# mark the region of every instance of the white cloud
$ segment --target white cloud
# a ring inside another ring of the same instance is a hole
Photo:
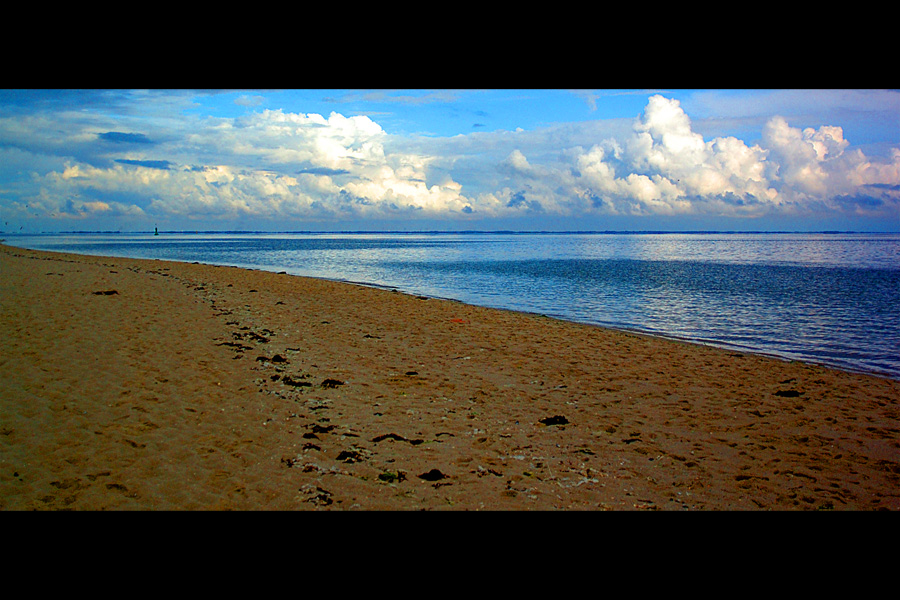
[[[258,106],[262,104],[265,100],[264,96],[256,95],[241,95],[234,100],[234,103],[239,106],[252,107]]]
[[[734,137],[719,137],[706,141],[692,129],[691,122],[677,101],[657,95],[651,98],[642,116],[635,120],[633,134],[620,145],[613,141],[607,141],[575,156],[574,163],[578,177],[573,178],[571,195],[595,198],[594,206],[605,212],[652,214],[704,213],[736,215],[757,215],[777,210],[799,211],[828,205],[835,209],[834,197],[873,193],[872,183],[888,191],[875,192],[888,211],[897,206],[896,196],[889,188],[900,184],[897,174],[897,152],[890,163],[875,163],[858,151],[846,152],[849,144],[839,126],[800,129],[792,127],[782,117],[774,117],[764,126],[761,144],[750,146]]]
[[[462,186],[447,176],[439,184],[425,185],[430,156],[384,152],[385,134],[379,125],[365,116],[346,117],[334,112],[327,118],[316,114],[295,114],[269,110],[235,120],[211,120],[186,138],[189,145],[205,156],[217,156],[221,162],[200,168],[184,165],[169,169],[147,168],[136,162],[104,168],[73,161],[63,170],[41,177],[41,197],[48,210],[60,210],[73,195],[86,200],[89,207],[93,196],[119,195],[138,199],[140,210],[162,216],[232,219],[251,216],[270,219],[293,218],[321,219],[383,217],[399,214],[443,215],[464,213],[472,203],[461,194]]]
[[[95,214],[216,219],[259,218],[290,229],[294,221],[421,217],[461,219],[534,214],[576,216],[596,214],[641,215],[709,214],[755,216],[780,211],[829,210],[897,211],[900,185],[900,149],[887,160],[874,160],[853,147],[836,124],[804,129],[793,127],[782,117],[771,118],[763,128],[759,144],[750,145],[730,135],[705,140],[677,100],[655,94],[627,131],[619,123],[593,122],[527,131],[482,132],[442,139],[402,139],[389,135],[368,116],[321,115],[266,110],[234,119],[196,119],[167,128],[158,122],[149,143],[131,147],[97,143],[97,132],[126,130],[111,121],[81,122],[69,115],[56,122],[51,115],[0,119],[0,140],[8,156],[62,155],[68,146],[79,148],[60,169],[58,159],[43,161],[44,171],[31,173],[34,188],[16,202],[7,202],[3,210],[42,212],[50,216]],[[49,134],[54,128],[65,132],[60,139]],[[142,133],[137,125],[127,130]]]
[[[900,187],[900,150],[894,149],[888,161],[875,161],[868,158],[858,149],[847,151],[849,143],[843,136],[843,128],[834,126],[800,129],[790,127],[783,118],[777,117],[769,121],[763,131],[763,143],[770,152],[771,159],[767,165],[767,174],[784,200],[796,203],[815,203],[837,208],[849,197],[864,197],[868,201],[875,200],[874,206],[883,206],[886,211],[896,211],[900,206],[897,192]]]

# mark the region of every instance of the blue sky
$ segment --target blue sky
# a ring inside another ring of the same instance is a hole
[[[900,231],[900,91],[852,89],[800,90],[469,89],[389,90],[340,89],[152,90],[0,90],[0,228],[3,232],[197,230],[651,230]]]

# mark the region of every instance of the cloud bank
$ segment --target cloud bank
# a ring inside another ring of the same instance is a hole
[[[875,160],[852,147],[837,124],[800,130],[776,115],[767,121],[753,146],[735,137],[702,138],[676,99],[654,94],[626,129],[590,123],[525,131],[478,132],[447,138],[399,139],[367,116],[322,115],[266,110],[235,118],[196,117],[185,122],[133,120],[132,127],[64,112],[0,118],[0,201],[4,219],[40,218],[68,222],[94,217],[127,220],[131,223],[221,223],[222,229],[247,220],[281,230],[303,229],[313,222],[340,228],[341,223],[369,221],[414,223],[426,219],[462,224],[493,219],[556,217],[600,221],[606,216],[691,216],[756,218],[789,215],[866,216],[891,222],[900,216],[900,149],[894,148],[889,157]],[[246,104],[258,103],[256,97],[245,97]]]

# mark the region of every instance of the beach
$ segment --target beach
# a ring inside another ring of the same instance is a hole
[[[0,245],[0,510],[670,510],[900,510],[900,381],[696,344],[366,286],[272,272],[201,264],[42,252]]]

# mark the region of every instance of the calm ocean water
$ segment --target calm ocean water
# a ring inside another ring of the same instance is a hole
[[[455,299],[474,304],[532,312],[572,320],[829,365],[850,370],[874,372],[900,379],[900,234],[820,234],[650,233],[646,234],[374,233],[214,233],[216,234],[96,234],[10,235],[5,243],[21,247],[88,254],[162,259],[239,266],[389,287],[416,294]]]

